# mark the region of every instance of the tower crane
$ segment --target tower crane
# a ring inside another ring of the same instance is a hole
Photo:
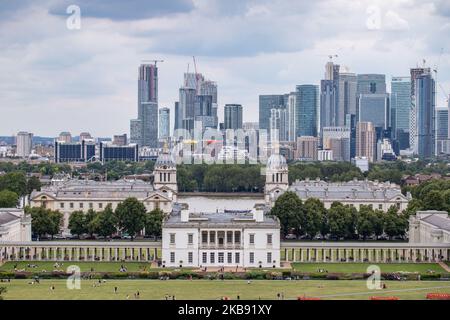
[[[164,62],[164,60],[160,60],[155,59],[151,60],[142,60],[142,62],[153,62],[156,68],[158,62]]]
[[[439,86],[444,96],[445,101],[448,103],[449,101],[449,95],[447,91],[445,89],[439,81],[438,83],[438,72],[440,64],[441,59],[443,54],[444,48],[441,48],[437,64],[434,66],[433,71],[435,74],[435,80],[436,82]]]

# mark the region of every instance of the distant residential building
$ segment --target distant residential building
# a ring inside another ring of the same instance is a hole
[[[54,148],[54,157],[55,163],[79,162],[83,162],[92,161],[95,157],[95,142],[92,140],[83,140],[80,142],[74,142],[68,143],[64,141],[55,141]]]
[[[358,122],[356,132],[356,157],[366,157],[370,162],[374,162],[376,159],[376,135],[374,127],[372,123],[368,122]]]
[[[110,161],[126,161],[137,162],[139,159],[139,148],[137,144],[131,144],[123,146],[124,145],[115,145],[111,143],[107,143],[101,142],[99,148],[99,160],[103,163]]]
[[[297,144],[296,148],[295,159],[297,159],[301,161],[317,161],[318,159],[318,149],[319,139],[318,137],[308,136],[300,136],[302,137],[297,137]]]
[[[356,157],[352,159],[352,163],[362,171],[360,172],[365,172],[369,171],[369,161],[367,157]]]
[[[85,140],[91,140],[92,138],[91,134],[87,132],[82,132],[81,134],[80,132],[79,139],[80,141]]]
[[[235,130],[244,128],[243,127],[243,110],[242,105],[238,104],[226,104],[224,108],[224,129],[231,129]]]
[[[170,109],[166,107],[159,109],[159,138],[160,140],[164,140],[170,137]]]
[[[350,152],[351,130],[349,127],[324,127],[322,130],[322,148],[328,150],[332,150],[333,158],[332,160],[337,161],[350,161]]]
[[[61,142],[70,143],[72,142],[72,137],[70,132],[61,132],[57,140]]]
[[[114,135],[113,138],[112,144],[114,145],[123,146],[127,145],[128,141],[127,136],[127,134],[124,134],[120,135]]]
[[[16,153],[18,157],[22,157],[23,158],[28,157],[31,153],[33,145],[32,140],[33,142],[33,135],[32,133],[24,132],[19,132],[16,137]]]
[[[318,150],[318,161],[333,161],[333,151],[328,149],[321,149],[323,150]]]

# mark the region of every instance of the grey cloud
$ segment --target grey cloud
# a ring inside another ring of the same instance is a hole
[[[66,7],[72,4],[78,5],[81,9],[82,15],[87,17],[102,18],[108,18],[112,20],[117,20],[121,21],[126,20],[135,20],[152,18],[171,14],[188,12],[194,9],[194,5],[192,0],[170,0],[166,1],[156,0],[107,0],[64,0],[50,7],[49,12],[55,15],[66,15]]]

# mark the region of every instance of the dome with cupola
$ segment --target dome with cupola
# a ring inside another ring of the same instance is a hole
[[[267,169],[272,170],[287,170],[288,168],[287,163],[285,157],[279,154],[272,154],[269,158],[266,165]]]

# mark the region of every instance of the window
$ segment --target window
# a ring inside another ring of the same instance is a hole
[[[175,244],[175,233],[171,233],[170,236],[170,244]]]
[[[189,234],[188,235],[188,244],[191,245],[193,244],[193,234],[191,233]]]
[[[224,252],[219,252],[218,255],[218,262],[219,264],[223,264],[224,262]]]
[[[83,208],[84,206],[84,204],[83,203],[79,203],[79,208]]]
[[[214,231],[210,231],[210,243],[215,243],[215,233]]]
[[[230,244],[233,242],[233,232],[231,231],[227,231],[226,236],[226,241],[229,245]]]
[[[208,232],[206,231],[202,231],[202,243],[205,244],[208,242]]]
[[[70,208],[73,209],[74,207],[74,203],[70,203]]]
[[[93,209],[93,203],[89,203],[89,208],[92,209]]]
[[[188,252],[188,263],[191,264],[193,263],[193,252]]]
[[[170,252],[170,263],[175,263],[175,252]]]
[[[249,263],[254,264],[254,252],[250,252],[249,255]]]
[[[267,263],[270,263],[268,264],[272,263],[272,254],[273,253],[269,252],[267,254]]]
[[[207,263],[208,261],[208,254],[205,252],[203,252],[202,255],[202,263]]]
[[[383,209],[383,205],[381,204],[379,204],[378,209],[382,210]]]
[[[213,264],[215,263],[215,254],[216,253],[212,252],[210,254],[210,263]]]
[[[250,244],[254,244],[255,242],[255,234],[249,234],[249,242]]]
[[[64,203],[60,203],[60,208],[63,209],[64,207]]]
[[[241,234],[240,231],[235,231],[234,236],[235,237],[234,242],[236,243],[240,243]]]
[[[235,263],[238,264],[240,263],[240,253],[236,252],[235,255]]]
[[[99,209],[102,209],[103,208],[103,204],[101,203],[98,204]]]
[[[229,252],[227,254],[227,263],[230,264],[232,263],[232,254],[233,253]]]
[[[267,244],[271,245],[272,244],[273,236],[272,234],[267,234]]]

